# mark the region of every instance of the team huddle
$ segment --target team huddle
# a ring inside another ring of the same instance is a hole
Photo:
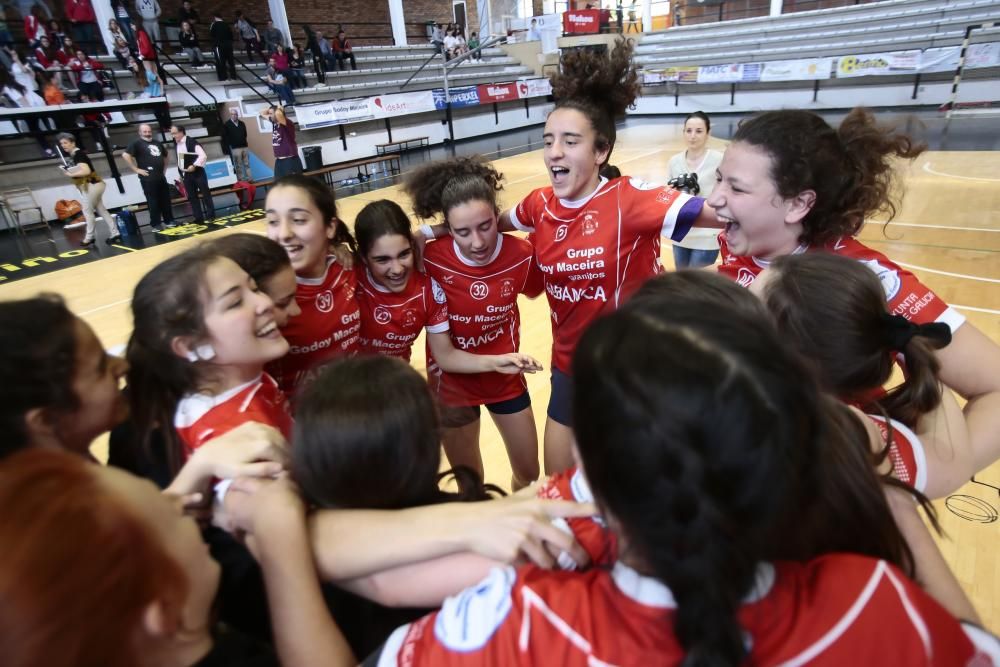
[[[481,157],[461,157],[426,165],[409,174],[404,187],[420,226],[392,199],[368,203],[349,228],[339,217],[333,191],[307,176],[285,175],[267,192],[265,235],[237,233],[204,242],[157,265],[137,283],[132,303],[134,326],[124,360],[106,355],[92,330],[54,295],[2,304],[0,501],[13,508],[0,523],[0,639],[11,665],[635,665],[842,664],[858,659],[908,665],[1000,665],[1000,641],[986,630],[935,543],[932,500],[951,493],[1000,457],[1000,348],[906,270],[854,238],[870,214],[893,213],[893,160],[916,157],[923,148],[856,108],[836,130],[810,111],[764,111],[742,122],[724,155],[703,150],[710,119],[699,112],[684,122],[689,145],[676,167],[699,175],[700,195],[608,173],[616,122],[641,91],[630,44],[620,40],[609,56],[581,52],[565,56],[543,135],[548,184],[502,211],[503,176]],[[545,294],[551,314],[552,355],[545,363],[520,352],[519,298]],[[512,496],[486,482],[479,442],[481,406],[487,406],[510,458]],[[551,372],[541,469],[533,408],[524,373]],[[664,272],[660,259],[662,238],[677,244],[678,266],[721,252],[719,269]],[[91,460],[89,444],[111,430],[109,466]],[[426,377],[408,364],[421,331],[426,334]]]

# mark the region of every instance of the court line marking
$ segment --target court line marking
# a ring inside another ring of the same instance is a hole
[[[1000,279],[997,279],[943,271],[915,265],[905,263],[898,261],[894,261],[898,265],[909,269],[922,271],[935,274],[978,281],[1000,284]]]
[[[138,250],[129,247],[116,244],[112,244],[112,247],[131,252],[137,252]]]
[[[988,182],[993,183],[1000,182],[1000,178],[971,177],[939,171],[932,168],[930,162],[926,162],[922,167],[923,171],[934,175],[948,177],[963,180],[982,182]]]
[[[83,317],[120,305],[131,302],[132,298],[126,298],[85,311],[77,313],[78,317]]]
[[[928,228],[952,230],[965,231],[981,232],[1000,233],[1000,229],[996,229],[973,227],[964,227],[918,223],[910,223],[895,221],[889,222],[890,230],[892,226],[901,226],[923,228]],[[866,220],[865,225],[872,225],[883,226],[887,224],[885,221],[871,220]]]
[[[951,307],[959,309],[985,313],[991,314],[995,314],[1000,315],[1000,310],[958,305],[954,304],[948,304],[952,306]]]

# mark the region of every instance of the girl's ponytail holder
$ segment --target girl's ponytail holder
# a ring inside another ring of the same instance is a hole
[[[891,350],[902,351],[914,336],[920,336],[930,340],[934,348],[939,349],[948,345],[951,341],[952,334],[950,328],[947,324],[939,322],[916,324],[902,316],[885,313],[882,318],[886,329],[886,343]]]

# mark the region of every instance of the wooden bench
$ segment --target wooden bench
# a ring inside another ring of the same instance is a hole
[[[332,175],[336,172],[351,169],[357,169],[357,178],[359,182],[366,182],[372,178],[373,174],[371,170],[372,166],[385,165],[385,170],[394,175],[401,173],[400,156],[398,152],[388,154],[382,154],[372,157],[359,159],[326,165],[319,169],[303,172],[309,176],[322,176],[327,185],[334,187],[336,182]]]
[[[383,155],[392,150],[403,152],[419,148],[425,148],[429,147],[429,137],[424,136],[380,144],[376,144],[376,151],[378,155]]]

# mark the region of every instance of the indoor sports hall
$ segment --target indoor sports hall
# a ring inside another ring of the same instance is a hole
[[[234,1],[219,9],[198,1],[201,65],[181,45],[180,1],[163,0],[156,51],[163,86],[158,96],[116,59],[106,26],[117,10],[105,0],[93,0],[93,59],[101,63],[104,102],[80,98],[73,82],[83,75],[67,66],[62,74],[66,100],[55,110],[9,102],[0,117],[0,302],[56,293],[94,330],[104,348],[122,354],[132,332],[132,295],[141,277],[166,259],[212,239],[239,232],[266,235],[265,201],[276,180],[271,122],[264,111],[279,104],[294,131],[302,169],[334,190],[340,219],[350,228],[365,205],[386,199],[399,203],[416,226],[441,221],[417,219],[403,185],[409,173],[430,161],[481,154],[503,175],[502,211],[551,183],[545,160],[544,124],[555,104],[548,78],[568,54],[581,49],[607,55],[621,35],[633,40],[643,95],[616,124],[617,138],[610,161],[624,176],[659,185],[669,180],[671,158],[688,149],[684,121],[697,110],[712,118],[707,148],[724,154],[741,122],[760,110],[801,109],[816,112],[834,128],[857,105],[872,109],[879,123],[898,128],[928,148],[914,159],[895,161],[901,204],[889,223],[883,214],[867,219],[856,239],[911,273],[999,346],[1000,337],[1000,0],[792,0],[580,2],[525,0]],[[988,632],[1000,632],[1000,463],[992,463],[954,493],[932,501],[942,530],[935,541]],[[520,296],[521,352],[540,360],[545,370],[525,375],[538,431],[540,458],[551,386],[552,317],[545,293],[535,299]],[[152,229],[145,187],[124,157],[145,124],[151,125],[153,139],[165,152],[173,225]],[[103,200],[113,219],[84,225],[79,192],[61,167],[72,164],[56,137],[69,129],[107,186]],[[191,207],[187,179],[177,171],[177,139],[169,127],[178,126],[199,143],[215,218]],[[301,82],[280,89],[263,59],[265,24],[305,51]],[[480,440],[486,482],[510,491],[511,464],[493,420],[483,418]],[[218,12],[234,32],[234,72],[228,77],[209,36]],[[239,174],[223,128],[236,115],[247,125],[248,174]],[[318,31],[331,38],[343,31],[354,47],[327,58],[308,49]],[[237,9],[253,22],[262,40],[253,53],[234,22]],[[15,6],[5,9],[14,47],[28,49]],[[414,343],[411,365],[426,376],[424,335]],[[662,239],[661,262],[666,272],[675,269],[670,240]],[[108,457],[107,435],[94,440],[91,451],[103,463]],[[462,44],[434,40],[451,25]],[[57,18],[64,9],[44,7]]]

